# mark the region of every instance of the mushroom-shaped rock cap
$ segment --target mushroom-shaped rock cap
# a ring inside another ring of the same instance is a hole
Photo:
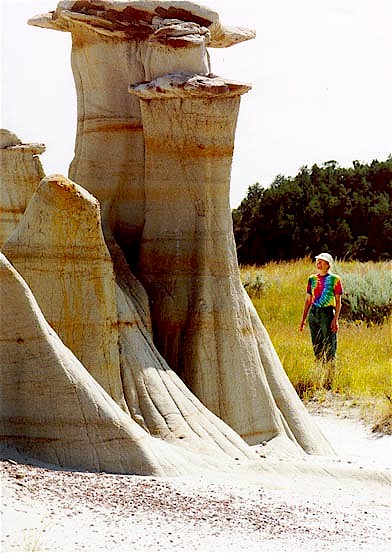
[[[22,144],[22,141],[13,133],[6,129],[0,129],[1,148],[6,148],[10,146],[13,146]]]
[[[117,1],[100,0],[86,1],[63,0],[59,2],[55,11],[34,17],[29,20],[30,25],[49,28],[56,30],[69,31],[71,22],[88,25],[94,27],[96,31],[105,34],[119,35],[129,39],[148,40],[153,39],[163,42],[168,42],[168,37],[177,39],[177,46],[182,46],[180,38],[191,35],[206,36],[209,47],[226,47],[255,37],[255,31],[249,29],[237,27],[228,27],[221,24],[218,13],[209,8],[189,1],[173,0],[139,0]]]
[[[44,144],[40,143],[30,143],[24,144],[17,136],[17,135],[6,129],[0,129],[0,149],[12,149],[29,151],[33,154],[39,154],[44,153],[46,149]]]
[[[235,81],[222,78],[213,74],[206,75],[202,75],[182,73],[173,73],[158,78],[150,82],[130,86],[128,91],[143,99],[162,98],[182,98],[194,96],[200,97],[203,96],[211,97],[224,96],[237,96],[246,93],[251,89],[251,85],[242,83]]]

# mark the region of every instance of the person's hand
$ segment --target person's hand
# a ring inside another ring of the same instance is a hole
[[[332,332],[337,332],[339,328],[338,320],[334,317],[331,323],[331,328]]]

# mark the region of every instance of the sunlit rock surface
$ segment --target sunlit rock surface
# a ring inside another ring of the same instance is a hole
[[[215,11],[191,2],[167,1],[136,1],[125,2],[60,2],[54,12],[30,19],[29,24],[72,33],[72,53],[71,58],[77,96],[78,117],[75,156],[70,166],[69,177],[90,191],[101,203],[110,202],[110,226],[116,239],[131,264],[137,264],[137,256],[144,224],[144,139],[138,99],[128,93],[128,86],[153,79],[166,73],[181,71],[208,73],[210,69],[207,46],[228,46],[255,37],[254,32],[246,29],[225,27]]]
[[[287,378],[268,379],[266,371],[286,375],[270,342],[266,343],[261,322],[259,328],[252,323],[238,269],[229,202],[229,187],[232,156],[240,96],[250,89],[249,85],[223,79],[219,77],[176,73],[130,88],[130,92],[140,97],[146,149],[146,218],[141,246],[138,275],[146,288],[151,302],[154,335],[158,348],[167,361],[204,404],[226,422],[252,445],[278,438],[282,441],[298,442],[307,452],[318,453],[328,449],[328,445],[311,420]],[[301,414],[298,422],[293,413]]]
[[[45,146],[42,144],[30,143],[32,144],[23,144],[19,138],[13,133],[5,129],[0,129],[1,144],[0,153],[1,174],[0,189],[0,247],[4,242],[10,236],[18,224],[24,212],[31,197],[38,186],[40,181],[44,176],[44,172],[38,154],[45,152]]]
[[[175,475],[199,473],[201,467],[209,468],[224,467],[230,472],[230,459],[222,450],[220,457],[198,455],[152,437],[116,404],[60,339],[46,321],[35,299],[26,283],[4,256],[0,253],[1,331],[0,359],[2,370],[2,385],[0,389],[0,433],[3,452],[36,459],[56,466],[94,471],[148,475]]]
[[[111,259],[103,238],[100,222],[99,202],[84,189],[60,175],[52,175],[45,178],[32,198],[18,228],[3,246],[3,252],[27,282],[47,320],[64,342],[93,376],[118,404],[125,408],[122,390],[119,359],[115,283]]]
[[[33,17],[29,20],[30,24],[57,30],[67,31],[72,22],[77,22],[95,27],[98,33],[108,36],[113,35],[130,40],[136,40],[140,41],[148,39],[175,47],[182,47],[190,35],[190,41],[194,40],[193,35],[199,34],[200,28],[208,37],[208,42],[210,47],[227,47],[254,38],[256,32],[247,28],[228,26],[222,23],[217,12],[205,6],[188,1],[176,0],[143,0],[84,2],[69,0],[59,2],[55,11]]]
[[[16,229],[3,245],[5,254],[31,290],[46,319],[78,362],[116,409],[107,416],[111,422],[119,416],[138,428],[137,446],[148,437],[146,472],[180,473],[194,467],[216,467],[216,459],[253,463],[257,454],[249,445],[267,444],[265,453],[291,459],[303,459],[304,452],[331,455],[331,448],[306,411],[290,383],[269,338],[241,284],[233,234],[229,195],[230,175],[240,97],[252,87],[212,74],[207,47],[226,47],[254,37],[253,31],[222,26],[216,12],[189,2],[133,1],[129,2],[60,2],[55,11],[29,20],[34,25],[72,33],[72,65],[77,95],[78,121],[75,151],[68,178],[55,174],[42,180]],[[146,450],[142,450],[135,463],[140,473]],[[162,465],[150,461],[159,452],[163,452]],[[10,356],[18,366],[16,349]]]
[[[232,459],[254,459],[255,455],[238,435],[214,415],[191,393],[156,350],[148,327],[135,306],[131,281],[124,271],[117,279],[102,235],[99,204],[87,191],[61,175],[52,175],[43,180],[31,201],[16,232],[4,246],[4,252],[20,273],[24,276],[47,320],[63,341],[89,372],[125,412],[131,414],[133,418],[146,432],[199,453],[224,455]]]

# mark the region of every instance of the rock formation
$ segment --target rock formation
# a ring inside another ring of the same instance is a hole
[[[288,436],[309,452],[320,453],[324,440],[312,423],[289,381],[261,324],[258,328],[252,321],[238,269],[229,202],[229,188],[231,164],[240,95],[248,91],[250,86],[211,76],[180,74],[168,74],[149,83],[131,87],[131,91],[140,98],[145,141],[145,222],[140,252],[138,274],[150,297],[155,339],[159,350],[171,366],[205,405],[225,421],[252,445],[281,436]]]
[[[204,449],[199,449],[197,454],[153,437],[120,408],[93,378],[47,323],[29,287],[4,256],[0,253],[0,275],[2,300],[0,361],[2,369],[1,403],[0,401],[2,447],[42,461],[66,468],[81,468],[85,470],[148,475],[177,475],[200,472],[200,467],[213,468],[226,465],[234,471],[239,464],[233,460],[235,450],[237,460],[251,460],[257,458],[244,443],[242,450],[233,446],[230,455],[212,441],[204,441]]]
[[[174,71],[182,71],[206,73],[209,69],[207,42],[213,46],[226,46],[254,37],[253,33],[244,29],[223,27],[216,12],[190,2],[177,2],[135,0],[128,2],[59,2],[55,12],[30,19],[30,24],[72,33],[72,50],[71,59],[77,94],[78,120],[74,159],[69,170],[69,177],[87,189],[102,203],[110,201],[111,229],[131,265],[137,264],[137,256],[144,223],[144,139],[138,99],[128,93],[128,86]]]
[[[119,405],[125,408],[121,383],[118,340],[115,281],[111,259],[103,238],[100,222],[99,202],[82,188],[61,176],[54,175],[43,179],[39,188],[33,196],[19,226],[2,248],[3,252],[26,281],[32,291],[48,322],[91,374]]]
[[[256,451],[248,446],[268,442],[265,451],[300,459],[306,453],[330,454],[332,450],[304,408],[289,381],[268,336],[241,283],[236,256],[229,202],[230,172],[240,97],[251,87],[212,75],[207,47],[226,47],[255,36],[250,30],[223,27],[216,12],[189,2],[142,0],[123,2],[60,2],[55,12],[29,20],[34,25],[72,33],[72,64],[77,92],[78,120],[75,155],[70,167],[70,180],[57,175],[44,178],[32,198],[17,228],[2,249],[21,277],[6,264],[8,277],[14,284],[14,290],[29,300],[20,300],[31,307],[31,290],[41,311],[39,342],[48,343],[46,319],[58,335],[50,344],[51,357],[67,348],[78,371],[90,376],[80,399],[69,429],[78,423],[86,397],[101,411],[96,394],[103,395],[108,430],[120,419],[128,430],[120,437],[131,436],[139,448],[134,466],[124,463],[125,450],[98,455],[100,467],[129,470],[173,473],[171,451],[162,446],[162,440],[179,450],[178,473],[203,455],[203,465],[222,454],[226,460],[254,461]],[[8,378],[8,390],[20,388],[27,395],[32,366],[41,365],[38,345],[26,374],[26,353],[14,347],[18,337],[9,330],[4,357],[22,372],[19,382]],[[33,427],[13,429],[11,420],[22,416],[7,403],[3,416],[8,439],[11,435],[22,446],[22,435],[35,438]],[[46,446],[34,451],[76,466],[92,467],[91,452],[82,466],[80,451],[72,458],[69,432],[65,455],[49,454]],[[154,437],[163,456],[162,467],[144,461],[143,444],[151,445]],[[55,361],[56,372],[68,375],[67,364],[60,367]],[[53,379],[43,357],[42,373]],[[97,430],[91,448],[102,440]],[[37,319],[35,305],[29,321]],[[12,306],[6,324],[11,326]],[[43,411],[35,421],[46,420]],[[24,447],[34,449],[30,438]],[[25,417],[32,408],[26,403]]]
[[[231,161],[240,95],[251,87],[210,76],[207,46],[226,46],[254,37],[251,31],[223,27],[216,13],[191,3],[133,1],[94,3],[60,2],[55,13],[34,19],[29,23],[72,32],[72,61],[78,100],[78,127],[74,159],[70,168],[70,177],[94,194],[101,203],[106,237],[111,254],[117,241],[146,289],[152,309],[154,340],[163,357],[207,407],[224,420],[252,444],[286,435],[312,453],[325,452],[328,446],[303,409],[300,419],[291,416],[298,408],[298,399],[288,380],[280,379],[273,395],[263,365],[279,373],[284,372],[270,343],[260,357],[260,343],[252,325],[237,266],[228,199]],[[160,77],[150,85],[137,85]]]
[[[5,129],[1,129],[1,142],[0,155],[1,173],[0,196],[0,247],[12,233],[17,226],[25,210],[30,199],[44,175],[44,172],[40,161],[38,155],[44,152],[45,148],[43,144],[22,144],[21,140],[14,134]]]
[[[17,230],[3,247],[3,251],[28,284],[45,318],[56,331],[62,341],[110,396],[145,432],[198,453],[213,454],[233,459],[252,460],[257,456],[236,433],[210,412],[186,387],[156,350],[148,328],[140,317],[129,292],[132,283],[124,273],[116,280],[111,260],[102,235],[99,205],[96,199],[78,185],[59,175],[45,177],[30,202]],[[13,361],[17,352],[29,348],[24,337],[34,337],[34,330],[26,331],[22,338],[9,330],[11,345],[20,344],[20,349],[12,352]],[[30,354],[29,363],[41,366],[40,375],[42,382],[52,383],[51,369],[40,363],[38,349],[36,355]],[[20,373],[17,389],[33,387],[31,376]],[[9,307],[10,300],[4,296],[10,314],[21,311],[18,306]],[[91,380],[84,385],[89,389],[82,394],[90,395]],[[4,406],[3,416],[7,419],[9,406]],[[67,452],[68,463],[73,462],[72,453]],[[63,430],[64,440],[68,440],[67,427]],[[5,323],[7,328],[12,326],[8,319]],[[31,398],[36,393],[31,389]]]

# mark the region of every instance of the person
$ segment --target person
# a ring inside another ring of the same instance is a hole
[[[316,361],[326,368],[325,387],[330,388],[336,367],[337,335],[339,327],[338,321],[341,308],[341,296],[343,291],[340,277],[331,272],[333,261],[331,254],[324,252],[315,257],[316,261],[317,274],[311,275],[308,279],[305,302],[299,331],[303,330],[307,317],[309,326],[313,349]]]

